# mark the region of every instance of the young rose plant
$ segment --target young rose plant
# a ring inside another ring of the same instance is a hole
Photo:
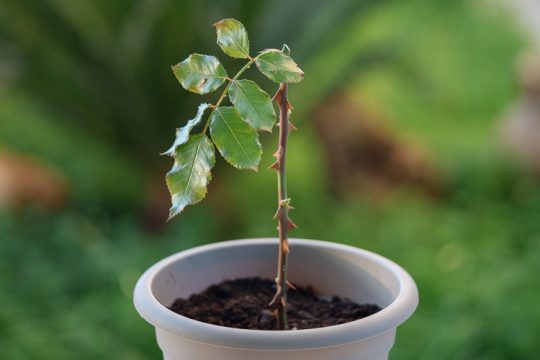
[[[277,325],[279,329],[287,329],[287,290],[292,285],[287,281],[288,239],[288,230],[297,226],[289,219],[288,213],[291,208],[286,188],[286,152],[289,129],[294,129],[289,120],[292,108],[288,99],[288,84],[300,82],[304,78],[304,73],[291,58],[289,49],[285,44],[282,50],[268,49],[259,52],[255,57],[251,57],[248,35],[244,26],[236,19],[225,19],[214,24],[217,32],[217,43],[224,53],[234,58],[247,60],[244,66],[231,79],[217,57],[209,55],[191,54],[188,58],[172,67],[173,72],[180,83],[186,90],[202,95],[213,92],[226,83],[225,87],[215,104],[203,103],[199,105],[196,115],[182,127],[177,129],[175,142],[164,154],[175,158],[173,168],[166,174],[166,181],[172,200],[169,219],[181,213],[186,206],[197,203],[205,197],[215,161],[215,146],[227,162],[236,168],[257,170],[261,159],[262,149],[258,137],[258,131],[271,131],[277,121],[273,101],[277,103],[279,110],[279,138],[278,149],[274,154],[276,161],[270,166],[277,171],[278,193],[278,207],[275,217],[278,222],[279,240],[278,267],[276,281],[276,293],[271,303],[276,306]],[[244,72],[254,64],[269,79],[280,84],[273,99],[253,81],[241,78]],[[190,134],[197,125],[203,125],[200,133]],[[223,106],[224,101],[228,97],[232,106]],[[208,114],[203,123],[203,117]]]

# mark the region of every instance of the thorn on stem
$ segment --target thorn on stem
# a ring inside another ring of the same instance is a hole
[[[278,299],[279,298],[283,299],[282,294],[282,290],[280,285],[278,281],[276,280],[277,289],[275,294],[271,301],[270,300],[269,306],[274,306]]]
[[[274,169],[278,171],[280,170],[279,161],[276,160],[273,164],[272,162],[272,165],[269,166],[269,169]]]
[[[277,101],[279,104],[281,100],[281,97],[282,87],[280,86],[274,95],[273,94],[272,101]]]
[[[283,92],[285,88],[285,84],[281,84],[280,86],[272,98],[272,100],[277,102],[280,107],[281,107],[282,103],[282,92]],[[288,108],[290,105],[291,104],[286,105]],[[288,99],[287,102],[288,104]],[[291,107],[292,109],[292,106]]]
[[[281,216],[282,212],[282,208],[280,207],[279,206],[273,218],[275,220],[279,218]]]
[[[287,220],[288,224],[289,229],[290,228],[297,229],[298,227],[289,217]]]
[[[283,206],[289,206],[290,202],[291,202],[291,198],[287,198],[287,199],[280,200],[279,202],[279,206],[285,207]]]
[[[285,105],[288,110],[294,110],[294,108],[291,103],[287,100],[286,99],[286,103]]]
[[[281,146],[280,145],[278,149],[273,155],[274,157],[279,160],[282,158],[283,152],[283,147]]]

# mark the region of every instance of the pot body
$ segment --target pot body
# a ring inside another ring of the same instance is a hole
[[[395,337],[396,327],[412,315],[418,303],[417,289],[411,277],[398,265],[379,255],[354,247],[322,241],[291,239],[289,278],[292,282],[304,286],[311,285],[319,295],[339,295],[360,303],[375,303],[384,309],[374,315],[345,324],[315,329],[283,331],[273,331],[234,329],[199,322],[174,313],[166,308],[178,297],[187,297],[223,280],[256,276],[267,278],[275,278],[278,239],[248,239],[230,241],[198,247],[178,253],[160,261],[146,271],[136,285],[134,297],[135,306],[142,317],[155,326],[158,343],[166,360],[271,360],[375,360],[387,359]]]

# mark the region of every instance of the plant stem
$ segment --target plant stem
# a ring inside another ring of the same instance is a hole
[[[206,132],[210,123],[213,114],[215,110],[222,102],[225,98],[232,82],[237,79],[255,62],[256,58],[250,58],[248,62],[244,65],[232,79],[229,79],[229,82],[221,94],[217,102],[213,106],[212,104],[212,109],[200,134],[204,135]],[[199,141],[198,145],[199,147],[204,136],[202,136]]]
[[[287,196],[286,175],[286,152],[289,127],[289,102],[287,101],[288,87],[287,83],[282,83],[275,97],[279,105],[280,109],[279,128],[280,127],[278,149],[275,154],[276,162],[273,166],[277,171],[278,189],[278,209],[276,216],[278,221],[279,243],[278,265],[276,281],[276,293],[271,303],[276,304],[277,314],[277,324],[279,330],[288,330],[287,311],[287,295],[288,285],[287,276],[289,247],[288,240],[289,220],[288,215],[290,198],[289,200]]]
[[[233,81],[238,79],[240,75],[241,75],[255,62],[256,58],[250,58],[250,59],[238,72],[229,82],[226,86],[219,98],[217,102],[213,105],[212,106],[213,108],[208,117],[204,127],[201,133],[201,134],[205,134],[210,122],[210,120],[214,111],[221,103],[225,98],[227,94],[231,84]]]

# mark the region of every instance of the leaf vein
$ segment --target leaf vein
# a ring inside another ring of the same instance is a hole
[[[258,109],[250,100],[246,93],[242,87],[236,83],[236,85],[239,89],[239,90],[244,96],[250,106],[259,117],[261,120],[263,117],[263,116]]]
[[[244,155],[245,161],[246,159],[249,163],[249,156],[245,150],[242,144],[236,136],[234,132],[223,116],[220,111],[216,111],[218,114],[222,119],[224,123],[227,127],[231,133],[231,134],[238,144]]]

